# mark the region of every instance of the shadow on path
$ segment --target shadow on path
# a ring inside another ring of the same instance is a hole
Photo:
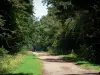
[[[100,73],[84,73],[82,74],[63,74],[66,75],[100,75]]]
[[[69,60],[57,59],[48,58],[44,59],[40,59],[47,62],[61,62],[61,63],[65,62],[69,62],[74,63],[73,61]]]

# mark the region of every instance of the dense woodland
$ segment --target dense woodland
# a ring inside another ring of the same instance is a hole
[[[31,32],[32,31],[34,30],[33,23],[34,25],[34,16],[32,15],[33,13],[33,4],[32,0],[1,0],[0,3],[0,45],[1,49],[3,47],[9,51],[9,53],[14,53],[19,51],[22,46],[27,45],[27,43],[30,43],[30,37],[31,39],[30,35],[32,35]]]
[[[78,57],[86,60],[91,61],[95,63],[100,64],[100,59],[99,61],[100,53],[100,25],[99,27],[100,21],[100,1],[98,0],[43,0],[43,4],[46,4],[48,7],[48,13],[45,17],[44,15],[39,21],[34,15],[34,4],[32,0],[0,0],[0,48],[0,56],[2,56],[7,50],[8,54],[14,54],[22,50],[24,49],[22,48],[27,48],[27,50],[31,49],[41,50],[51,52],[55,54],[69,54],[72,52],[74,52]]]
[[[48,51],[54,53],[59,54],[68,54],[72,52],[74,52],[80,58],[100,64],[99,58],[100,56],[100,25],[99,27],[100,21],[100,1],[98,0],[64,0],[44,0],[43,3],[48,5],[48,15],[43,17],[42,18],[38,27],[40,29],[37,29],[37,33],[39,33],[38,38],[39,43],[43,45],[44,50],[50,50]]]

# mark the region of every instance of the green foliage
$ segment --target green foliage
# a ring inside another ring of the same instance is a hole
[[[26,55],[27,56],[29,52],[25,51],[23,51],[14,55],[10,55],[6,54],[6,56],[0,59],[0,75],[12,73],[13,70],[15,70],[16,66],[20,64],[24,59],[25,57],[26,59]]]
[[[76,54],[72,51],[72,53],[67,55],[63,55],[61,56],[64,61],[69,61],[77,63],[75,64],[81,66],[82,68],[91,69],[99,71],[100,69],[100,65],[98,65],[94,63],[87,61],[81,58],[78,58]]]
[[[0,49],[0,59],[6,57],[6,56],[8,53],[7,49],[6,51],[3,47],[1,48]]]
[[[73,49],[72,52],[69,54],[67,55],[70,57],[77,58],[77,56],[74,51]]]
[[[7,49],[6,51],[3,47],[1,48],[0,49],[0,72],[1,74],[4,73],[8,72],[7,68],[8,69],[7,67],[5,67],[4,62],[4,61],[8,56],[7,52],[8,53]]]
[[[36,39],[35,35],[36,35],[35,31],[37,30],[36,27],[39,24],[36,21],[36,20],[33,14],[34,14],[33,7],[34,7],[33,2],[33,0],[0,0],[0,73],[1,73],[0,75],[2,75],[2,73],[10,72],[12,69],[12,67],[15,67],[18,62],[22,61],[22,60],[24,56],[24,55],[21,54],[25,54],[27,53],[22,51],[24,51],[29,50],[34,44]],[[17,54],[17,52],[21,52],[22,53]],[[13,54],[14,55],[9,55],[9,54]]]
[[[51,46],[52,47],[47,47],[48,53],[54,55],[63,55],[64,54],[63,51],[64,50],[62,50],[58,48],[58,49]]]
[[[48,47],[47,49],[49,54],[54,55],[55,53],[55,52],[52,48]]]
[[[46,25],[53,25],[47,30],[49,30],[53,27],[52,31],[46,34],[41,34],[46,36],[44,38],[49,37],[51,37],[47,39],[49,40],[45,40],[46,44],[49,44],[44,46],[51,46],[51,48],[55,48],[49,51],[51,52],[63,50],[61,51],[66,54],[71,53],[71,50],[75,50],[73,51],[80,57],[87,60],[95,62],[100,64],[98,57],[100,57],[100,26],[99,27],[100,21],[100,1],[98,0],[87,0],[89,1],[84,0],[80,1],[81,0],[44,0],[42,1],[48,5],[48,15],[45,17],[49,17],[48,16],[53,18],[48,18],[44,19],[43,18],[40,20],[43,20],[42,24],[45,26]],[[52,32],[56,30],[56,26],[57,28],[57,32]],[[51,21],[49,20],[48,22],[48,19],[50,19],[52,20]],[[46,31],[42,32],[45,33],[45,32]],[[52,34],[52,35],[49,34],[53,33]],[[45,39],[41,39],[43,40]],[[49,41],[50,39],[50,43]],[[49,23],[51,24],[48,24]]]
[[[79,57],[86,60],[91,61],[95,62],[94,61],[95,59],[94,54],[95,56],[95,50],[92,50],[94,49],[87,47],[89,46],[83,45],[81,45],[79,50],[76,50],[76,54],[78,54],[78,58]],[[90,53],[91,53],[91,54],[90,55]]]
[[[18,52],[20,47],[24,45],[26,45],[33,44],[32,37],[34,32],[34,28],[35,18],[33,15],[33,1],[31,0],[16,0],[18,1],[14,0],[1,0],[0,3],[0,42],[1,40],[0,44],[0,47],[2,47],[2,46],[8,50],[10,54],[11,53],[15,53]]]
[[[57,39],[56,39],[59,34],[60,34],[61,30],[60,30],[59,26],[61,23],[54,17],[56,16],[51,16],[47,15],[49,16],[43,16],[42,18],[36,27],[34,38],[35,38],[34,42],[35,46],[37,46],[42,45],[40,46],[44,49],[42,50],[47,50],[47,47],[52,46],[50,47],[55,47],[59,44],[57,44]],[[60,31],[58,31],[59,29]]]

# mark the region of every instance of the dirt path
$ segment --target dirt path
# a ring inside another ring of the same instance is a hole
[[[59,56],[52,56],[45,53],[41,53],[33,52],[34,54],[40,58],[43,62],[44,67],[43,68],[43,75],[96,75],[100,75],[100,74],[97,73],[96,71],[83,69],[76,65],[74,64],[76,63],[70,62],[65,62],[62,60],[61,59]]]

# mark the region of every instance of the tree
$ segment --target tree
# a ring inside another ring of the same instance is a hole
[[[96,61],[94,62],[99,63],[98,59],[96,58],[100,56],[99,52],[100,54],[99,48],[100,46],[99,37],[100,39],[99,34],[100,36],[99,32],[100,28],[99,24],[100,20],[99,19],[100,15],[99,12],[100,14],[99,8],[100,10],[100,1],[98,0],[87,0],[89,1],[84,0],[80,1],[81,0],[44,0],[44,4],[46,2],[51,7],[52,11],[48,11],[50,12],[49,15],[55,15],[57,20],[58,19],[61,23],[63,32],[62,30],[62,32],[60,36],[59,37],[59,42],[58,42],[60,47],[66,52],[70,52],[72,48],[76,52],[77,52],[78,48],[80,52],[82,53],[81,58],[88,59],[86,60]],[[85,46],[83,50],[82,51],[83,46]],[[80,58],[80,53],[78,53],[78,54]]]
[[[18,1],[14,0],[1,0],[0,3],[0,24],[1,22],[0,27],[0,47],[5,46],[3,47],[10,51],[10,53],[13,53],[18,51],[21,46],[22,46],[24,42],[26,42],[25,38],[26,40],[26,36],[28,40],[30,38],[29,33],[32,32],[28,30],[31,30],[28,28],[34,28],[32,27],[31,27],[34,23],[33,24],[34,20],[33,22],[34,17],[32,16],[33,12],[33,7],[32,0],[16,0]],[[29,35],[26,35],[27,34]]]

